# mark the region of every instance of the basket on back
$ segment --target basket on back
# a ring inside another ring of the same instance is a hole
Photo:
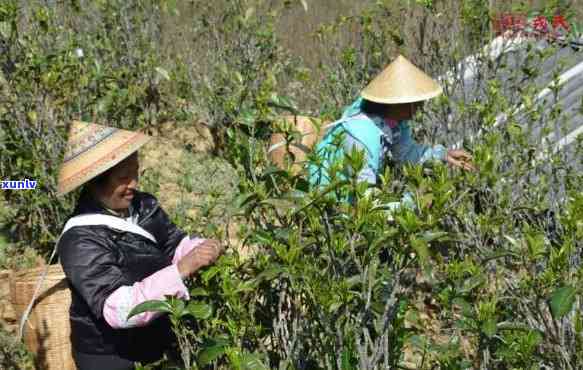
[[[60,265],[51,265],[26,323],[24,331],[24,342],[27,348],[35,354],[37,368],[51,370],[76,370],[72,356],[70,336],[69,308],[71,301],[71,294],[63,271]],[[22,317],[33,296],[39,277],[46,267],[42,267],[13,273],[11,280],[11,300],[18,318]]]
[[[9,332],[13,332],[17,326],[17,318],[13,308],[10,302],[10,277],[13,271],[7,270],[0,270],[0,327],[3,327],[4,330],[8,330]]]
[[[270,160],[279,168],[289,170],[293,173],[299,172],[306,160],[308,154],[322,137],[325,132],[325,127],[326,123],[317,118],[302,116],[281,116],[281,123],[289,129],[289,132],[296,132],[288,137],[287,141],[285,133],[275,133],[271,136],[268,154]]]

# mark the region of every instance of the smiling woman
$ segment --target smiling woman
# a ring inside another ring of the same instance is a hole
[[[154,196],[138,191],[139,173],[138,149],[150,140],[147,135],[83,122],[74,122],[71,128],[67,150],[59,179],[59,193],[63,195],[83,185],[73,216],[67,221],[58,243],[59,257],[72,292],[70,315],[73,354],[77,367],[82,370],[95,369],[132,369],[135,362],[147,363],[159,360],[174,340],[167,318],[148,312],[127,319],[131,309],[144,301],[162,299],[167,296],[188,298],[188,292],[183,280],[204,267],[214,263],[222,251],[217,241],[189,237],[170,221]]]
[[[89,191],[93,193],[94,197],[110,210],[119,213],[126,213],[128,210],[134,197],[138,183],[139,165],[137,152],[135,152],[126,159],[116,166],[90,181],[88,185]]]

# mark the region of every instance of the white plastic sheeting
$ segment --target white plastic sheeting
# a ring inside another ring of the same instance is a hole
[[[525,112],[524,106],[518,104],[513,112],[513,116],[519,124],[526,126],[530,129],[530,137],[539,142],[542,147],[541,153],[556,153],[560,151],[569,151],[571,146],[583,132],[583,39],[560,48],[540,66],[542,72],[533,82],[541,88],[533,103],[543,108],[543,112],[548,113],[557,103],[562,107],[561,122],[546,122],[533,126]],[[479,81],[480,66],[485,57],[494,62],[506,57],[506,61],[512,68],[520,68],[528,45],[540,51],[550,46],[545,40],[536,42],[531,39],[517,37],[513,38],[507,38],[499,36],[483,49],[479,55],[473,55],[467,58],[456,67],[456,72],[450,72],[440,78],[445,83],[453,81],[456,77],[462,80],[464,91],[459,93],[458,99],[483,96],[483,81]],[[508,116],[502,112],[496,118],[494,128],[507,123]],[[566,60],[567,65],[557,78],[556,71]],[[468,138],[463,138],[471,141],[481,134],[481,129]],[[556,97],[553,91],[558,84],[559,88]],[[547,154],[541,154],[538,159],[544,159]],[[462,142],[458,141],[455,146],[461,146]],[[502,81],[505,77],[498,76]],[[514,92],[506,91],[510,95]],[[568,157],[574,153],[567,153]]]

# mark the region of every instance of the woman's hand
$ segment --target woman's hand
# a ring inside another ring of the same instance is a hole
[[[470,154],[465,151],[460,149],[454,150],[448,150],[446,157],[446,162],[451,165],[455,167],[470,171],[475,171],[476,169],[474,165],[472,164],[471,160],[472,158]]]
[[[200,269],[213,264],[224,251],[219,242],[220,241],[208,239],[197,246],[180,260],[177,265],[181,277],[184,278],[188,277]]]

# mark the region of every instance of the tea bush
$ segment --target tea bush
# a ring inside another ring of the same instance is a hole
[[[541,65],[558,50],[552,46],[544,50],[528,47],[519,62],[523,69],[514,70],[508,57],[491,60],[488,52],[476,54],[474,89],[464,88],[463,70],[442,82],[449,94],[426,107],[419,132],[450,145],[460,140],[473,152],[479,171],[465,175],[436,164],[427,169],[411,167],[385,173],[381,191],[366,195],[366,187],[352,176],[363,163],[357,152],[336,167],[348,177],[347,181],[339,180],[323,191],[309,190],[303,174],[296,176],[270,166],[264,158],[265,147],[256,131],[236,131],[240,145],[230,146],[246,175],[240,184],[239,206],[248,223],[243,231],[248,245],[255,249],[252,258],[242,258],[236,250],[200,276],[191,288],[192,302],[149,302],[136,310],[161,310],[170,313],[183,340],[181,347],[186,367],[203,368],[212,364],[221,368],[375,369],[380,368],[578,368],[581,364],[580,299],[578,293],[580,237],[581,174],[569,170],[557,172],[556,168],[573,168],[560,153],[553,155],[530,133],[546,122],[556,122],[561,113],[556,109],[544,111],[531,104],[520,121],[512,115],[518,103],[533,101]],[[371,45],[340,50],[339,64],[324,67],[332,87],[319,90],[323,113],[338,112],[339,102],[349,102],[367,79],[382,67],[382,52]],[[467,4],[459,10],[457,26],[471,41],[447,44],[429,37],[427,49],[435,55],[430,68],[442,74],[457,67],[462,57],[478,51],[485,39],[482,9]],[[381,17],[370,17],[367,12],[360,18],[342,19],[320,35],[332,35],[350,21],[371,26],[360,31],[363,39],[393,40]],[[417,210],[405,210],[389,218],[382,204],[397,200],[406,188],[416,194]],[[415,10],[422,13],[434,10],[431,3]],[[382,4],[370,10],[375,15],[386,11]],[[353,198],[353,204],[339,204],[336,199]],[[499,123],[502,113],[510,116],[504,125]],[[436,120],[448,123],[437,128],[430,124]],[[533,160],[536,153],[543,155],[544,161]],[[379,65],[365,57],[378,56]],[[253,115],[261,126],[262,116]]]
[[[488,176],[457,174],[451,178],[445,166],[437,165],[425,174],[417,168],[408,168],[403,175],[404,186],[417,189],[418,211],[403,210],[389,222],[381,204],[398,199],[391,184],[394,174],[386,173],[383,193],[365,195],[366,187],[353,178],[327,189],[342,196],[353,195],[354,206],[340,204],[319,192],[304,193],[296,187],[298,179],[281,172],[266,171],[252,192],[241,196],[240,204],[252,226],[248,231],[249,242],[257,248],[252,258],[242,260],[236,251],[222,259],[218,265],[203,272],[191,289],[192,301],[187,304],[177,301],[148,303],[141,308],[170,311],[189,345],[187,364],[203,367],[215,360],[227,368],[351,368],[368,369],[403,366],[403,353],[410,353],[415,368],[494,368],[519,367],[578,368],[580,364],[581,329],[578,323],[580,306],[577,294],[581,229],[580,221],[581,195],[576,188],[568,189],[572,195],[559,215],[540,214],[517,203],[510,206],[504,196],[487,199],[488,208],[479,208],[484,201],[481,186],[489,181]],[[345,166],[360,167],[356,154]],[[458,187],[459,182],[468,184],[464,190]]]

